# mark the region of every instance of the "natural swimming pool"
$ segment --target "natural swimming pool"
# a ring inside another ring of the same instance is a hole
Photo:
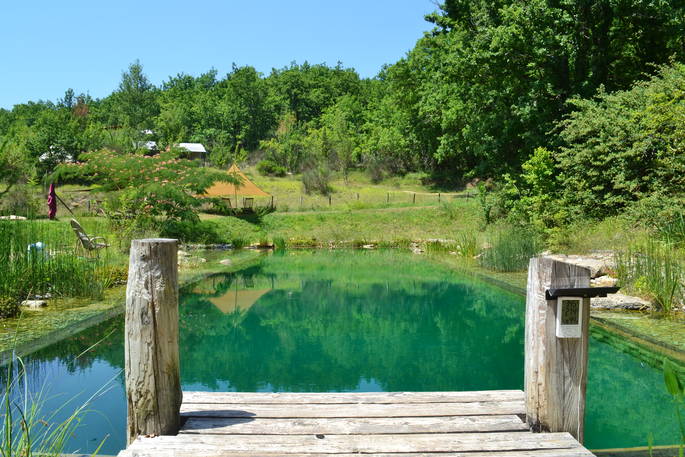
[[[473,278],[461,275],[420,256],[393,251],[299,251],[265,256],[260,262],[236,272],[217,272],[203,279],[188,283],[181,288],[180,323],[181,378],[184,390],[235,391],[411,391],[521,389],[523,385],[524,298]],[[74,407],[104,386],[108,389],[94,400],[81,427],[71,441],[69,450],[92,451],[107,436],[101,454],[115,454],[125,446],[126,402],[121,371],[124,363],[123,318],[116,318],[25,357],[33,386],[45,386],[53,395],[47,406],[54,409],[70,399]],[[677,442],[676,419],[659,370],[616,348],[609,335],[591,338],[587,396],[586,445],[590,448],[644,446],[651,431],[658,445]]]

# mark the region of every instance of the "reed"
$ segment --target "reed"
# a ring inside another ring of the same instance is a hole
[[[480,262],[483,267],[493,270],[503,272],[523,271],[527,268],[530,258],[536,256],[540,251],[542,245],[537,234],[531,231],[518,228],[507,228],[509,229],[497,231],[490,239],[490,247],[484,250],[480,258]]]
[[[109,279],[103,266],[108,262],[106,252],[97,258],[88,258],[77,253],[75,236],[67,224],[56,222],[28,220],[30,221],[0,221],[0,269],[3,273],[0,277],[0,302],[7,305],[0,311],[0,318],[16,313],[16,305],[22,300],[33,296],[72,297],[87,297],[99,299]]]
[[[652,300],[658,311],[670,312],[677,303],[683,303],[683,288],[682,284],[683,272],[683,267],[677,255],[677,251],[670,246],[654,240],[649,240],[643,243],[629,245],[627,249],[618,252],[615,257],[616,271],[620,283],[629,290],[648,296]]]

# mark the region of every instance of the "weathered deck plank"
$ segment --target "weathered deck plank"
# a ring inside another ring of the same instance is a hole
[[[342,393],[246,393],[224,392],[183,392],[183,402],[187,404],[195,403],[224,404],[242,403],[255,404],[362,404],[370,403],[385,404],[422,403],[451,403],[497,401],[524,401],[524,393],[519,390],[499,390],[495,391],[447,392],[364,392]]]
[[[434,403],[426,404],[419,403],[399,404],[337,404],[333,405],[317,404],[282,404],[278,405],[258,404],[229,404],[225,405],[182,403],[181,410],[181,416],[212,417],[251,417],[274,418],[335,418],[358,417],[428,417],[482,415],[509,415],[524,414],[524,406],[522,401],[503,402]]]
[[[177,436],[139,437],[120,457],[258,457],[294,457],[349,457],[363,455],[370,457],[492,457],[592,457],[591,453],[583,447],[568,433],[531,433],[521,417],[524,411],[524,398],[522,391],[491,391],[481,392],[318,393],[314,394],[284,393],[222,393],[186,392],[180,413],[187,419]]]
[[[331,418],[327,419],[315,418],[282,419],[246,418],[211,418],[189,417],[180,433],[207,434],[269,434],[273,435],[282,434],[375,434],[438,433],[530,431],[518,416],[501,416],[464,416],[393,418]]]

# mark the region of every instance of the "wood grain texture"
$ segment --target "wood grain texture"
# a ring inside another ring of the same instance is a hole
[[[204,434],[256,434],[277,435],[300,434],[339,434],[343,435],[352,434],[368,435],[377,434],[442,433],[528,431],[528,427],[518,416],[504,415],[500,416],[471,416],[372,418],[331,418],[327,419],[313,418],[281,419],[246,418],[211,418],[189,417],[179,433]]]
[[[544,449],[490,452],[458,452],[436,453],[383,453],[365,454],[371,457],[592,457],[592,453],[583,448],[573,449]],[[186,451],[169,449],[165,450],[147,449],[141,450],[137,449],[133,451],[122,451],[118,457],[290,457],[294,454],[257,452],[251,453],[217,450],[208,451],[204,450],[192,450]],[[297,457],[359,457],[364,454],[354,453],[319,454],[305,453],[298,453]]]
[[[132,240],[126,298],[125,327],[125,372],[128,409],[127,426],[129,443],[139,435],[153,434],[176,434],[180,424],[179,410],[182,398],[180,382],[178,343],[178,290],[177,267],[177,241],[166,239]]]
[[[511,415],[524,414],[524,404],[520,401],[498,402],[487,402],[411,404],[371,404],[355,405],[347,404],[331,405],[313,404],[303,405],[299,404],[289,405],[239,404],[223,405],[183,403],[181,410],[182,416],[209,417],[231,417],[236,418],[247,417],[276,418],[340,418],[363,417],[429,417],[452,416],[485,415]]]
[[[164,436],[152,438],[139,438],[137,449],[149,448],[158,450],[181,449],[185,451],[242,452],[251,452],[257,455],[264,453],[300,454],[304,453],[319,454],[360,453],[368,454],[383,453],[417,453],[505,451],[540,449],[576,449],[581,446],[567,433],[552,433],[540,434],[524,432],[522,433],[422,434],[348,435],[233,435],[229,437],[222,435],[194,435]]]
[[[581,288],[590,286],[590,271],[585,268],[544,257],[532,258],[529,265],[526,310],[525,343],[525,377],[524,381],[527,422],[533,431],[569,432],[582,443],[583,438],[587,368],[589,313],[590,299],[583,299],[582,338],[556,338],[556,300],[546,301],[544,292],[550,288]]]

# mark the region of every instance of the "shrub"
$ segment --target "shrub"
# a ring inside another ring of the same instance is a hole
[[[257,169],[260,174],[266,176],[273,176],[282,177],[286,175],[287,171],[284,167],[278,164],[271,160],[261,160],[257,165]]]
[[[175,238],[185,242],[192,242],[206,244],[217,244],[221,243],[225,240],[218,232],[218,227],[212,221],[200,221],[196,222],[184,221],[167,221],[162,224],[160,235],[164,237]]]
[[[322,195],[329,195],[331,192],[330,182],[331,178],[331,171],[326,165],[320,164],[316,164],[305,171],[302,175],[302,180],[304,187],[305,193],[309,194],[312,193],[319,193]]]
[[[541,245],[539,238],[533,231],[520,228],[511,228],[497,232],[491,240],[491,246],[483,252],[480,258],[481,265],[489,269],[505,272],[522,271],[526,269],[530,259],[539,253]]]
[[[18,314],[19,310],[19,304],[17,299],[9,296],[0,296],[0,318],[12,317]]]

